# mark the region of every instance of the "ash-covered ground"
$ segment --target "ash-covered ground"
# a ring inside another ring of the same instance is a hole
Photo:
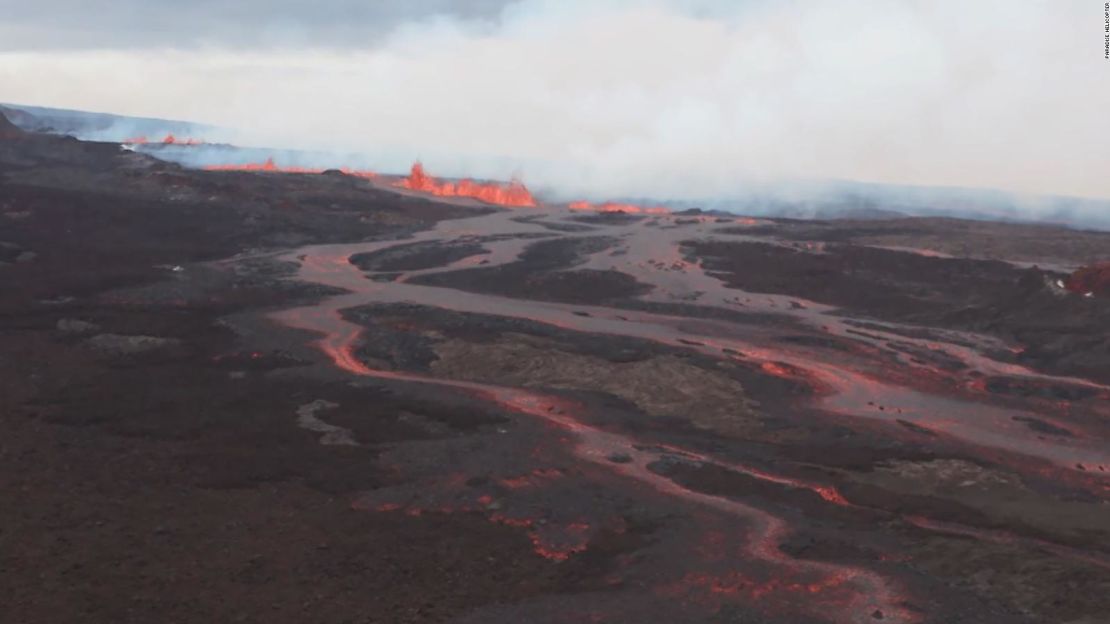
[[[1101,623],[1110,607],[1110,297],[1069,288],[1072,271],[1110,258],[1110,235],[1050,227],[934,219],[792,221],[706,215],[585,215],[557,207],[503,210],[471,202],[433,201],[337,173],[310,175],[192,171],[103,143],[27,134],[0,124],[0,414],[5,432],[0,448],[0,594],[11,622],[745,622]]]

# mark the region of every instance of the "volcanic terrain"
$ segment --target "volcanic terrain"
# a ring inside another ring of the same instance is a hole
[[[188,169],[113,144],[26,133],[0,119],[0,468],[0,594],[11,622],[482,622],[1098,624],[1110,613],[1110,302],[1105,286],[1110,234],[1036,225],[933,219],[794,221],[598,204],[546,205],[518,183],[438,182],[419,169],[405,179],[339,170],[284,172],[273,166]]]

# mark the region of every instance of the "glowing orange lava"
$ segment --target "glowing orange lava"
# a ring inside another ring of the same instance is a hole
[[[156,142],[166,145],[187,145],[189,146],[202,144],[204,141],[193,138],[187,138],[183,139],[177,138],[173,133],[167,133],[162,139]],[[152,142],[145,136],[138,136],[134,137],[126,138],[122,141],[123,144],[136,145],[148,144]]]
[[[661,207],[644,207],[632,204],[612,202],[607,202],[600,204],[595,204],[585,201],[576,201],[568,204],[569,209],[577,211],[588,211],[609,213],[612,212],[621,212],[631,214],[671,214],[668,209]]]
[[[261,163],[226,164],[222,165],[207,165],[203,167],[205,170],[212,171],[259,172],[286,173],[316,174],[323,173],[326,169],[294,166],[278,166],[272,157]],[[371,179],[377,177],[376,173],[366,170],[358,170],[346,168],[337,169],[347,175]]]
[[[457,182],[441,182],[426,174],[422,164],[418,161],[412,165],[410,175],[396,184],[400,187],[444,197],[469,197],[491,204],[516,207],[536,207],[536,201],[528,189],[518,180],[514,180],[507,184],[493,183],[482,183],[467,179]]]

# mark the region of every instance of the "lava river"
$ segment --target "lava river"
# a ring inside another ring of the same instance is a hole
[[[384,453],[383,460],[411,478],[411,484],[369,492],[355,505],[376,513],[474,513],[527,532],[538,554],[560,562],[584,552],[604,535],[627,530],[626,510],[634,507],[664,526],[638,555],[625,557],[613,574],[613,589],[565,600],[551,598],[487,609],[463,621],[698,621],[728,611],[770,622],[999,622],[989,608],[961,597],[944,604],[926,597],[946,590],[903,567],[891,553],[900,538],[876,538],[875,555],[814,558],[788,554],[781,546],[805,520],[789,506],[696,487],[676,475],[683,470],[716,471],[779,491],[808,496],[807,513],[842,518],[868,540],[874,512],[847,497],[819,472],[806,473],[797,466],[750,462],[725,448],[666,441],[602,418],[605,408],[588,397],[372,366],[357,353],[365,331],[347,312],[365,305],[407,304],[455,313],[523,320],[585,335],[617,336],[684,350],[702,357],[753,367],[756,373],[806,387],[810,413],[883,440],[908,439],[1066,485],[1103,499],[1110,498],[1110,451],[1098,426],[1055,417],[1035,405],[1027,409],[993,400],[975,381],[990,376],[1078,386],[1105,397],[1108,389],[1081,379],[1053,378],[982,355],[998,344],[970,333],[945,343],[875,330],[855,331],[850,320],[819,304],[790,297],[747,293],[726,287],[683,252],[683,240],[744,237],[717,231],[754,221],[665,215],[584,224],[573,209],[535,208],[524,217],[512,210],[446,222],[406,239],[305,247],[282,258],[298,264],[297,280],[342,290],[318,303],[273,314],[279,323],[319,334],[318,346],[346,375],[414,393],[433,388],[512,416],[512,424],[462,453],[452,440],[403,445]],[[620,272],[652,287],[635,308],[539,301],[423,284],[421,278],[476,267],[511,266],[535,240],[596,236],[599,231],[613,242],[603,251],[583,254],[573,268]],[[349,259],[413,243],[480,244],[483,251],[438,266],[378,275],[360,270]],[[718,315],[702,317],[668,311],[677,303],[751,315],[763,313],[788,317],[811,333],[851,346],[834,354],[817,346],[776,340],[783,330]],[[907,515],[903,522],[925,531],[960,531],[950,523]],[[1067,433],[1048,437],[1022,424],[1022,414]],[[961,363],[959,367],[936,367],[907,349]],[[1054,552],[1065,558],[1072,552],[1061,546]]]

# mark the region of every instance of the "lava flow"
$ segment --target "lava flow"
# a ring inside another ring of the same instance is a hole
[[[292,166],[278,166],[272,157],[261,163],[224,164],[220,165],[205,165],[204,170],[217,171],[252,172],[283,173],[312,174],[323,173],[327,169]],[[371,171],[341,168],[336,170],[348,175],[370,179],[378,177],[376,173]]]
[[[644,444],[635,438],[597,428],[583,419],[585,406],[536,392],[487,384],[431,378],[421,374],[374,369],[358,359],[354,348],[363,332],[359,326],[343,318],[341,311],[373,300],[389,286],[366,280],[348,260],[349,250],[383,248],[397,243],[387,242],[325,248],[311,248],[288,257],[300,261],[300,278],[350,291],[310,307],[286,311],[276,316],[285,324],[325,334],[318,344],[340,369],[361,376],[402,383],[426,383],[460,391],[506,411],[555,428],[554,439],[566,443],[568,449],[578,460],[645,488],[643,495],[673,500],[738,521],[736,551],[743,553],[735,565],[761,582],[757,591],[735,596],[736,600],[764,606],[758,608],[791,609],[816,614],[825,609],[844,609],[835,621],[865,621],[877,612],[890,622],[912,622],[919,619],[900,606],[903,599],[894,582],[861,567],[795,559],[783,553],[778,545],[790,532],[782,519],[755,506],[731,498],[702,493],[682,485],[651,468],[658,463],[677,460],[711,465],[782,487],[808,489],[817,493],[826,504],[839,507],[848,504],[834,488],[781,476],[730,462],[719,462],[706,455],[668,445]],[[441,483],[427,483],[414,490],[383,490],[367,495],[357,507],[418,513],[425,510],[477,512],[485,499],[461,500],[453,477]],[[554,533],[558,538],[530,535],[540,555],[560,561],[585,548],[580,529],[584,524],[575,518]],[[517,523],[535,532],[536,520],[518,517]],[[808,595],[805,604],[792,604],[800,591]],[[505,523],[505,512],[489,515],[492,521]],[[794,579],[789,583],[773,582],[779,577]],[[563,545],[555,550],[549,542],[553,539]],[[399,290],[418,288],[397,284]],[[513,475],[527,466],[513,467]],[[495,469],[487,464],[484,471]]]
[[[568,204],[569,209],[575,211],[586,211],[608,213],[649,214],[661,215],[670,213],[669,210],[663,207],[645,207],[633,204],[613,202],[606,202],[599,204],[595,204],[585,201],[576,201]]]
[[[164,145],[183,145],[190,146],[203,144],[204,141],[192,138],[180,139],[171,133],[167,133],[161,140],[151,141],[145,136],[139,136],[124,139],[121,143],[131,145],[142,145],[150,143],[160,143]]]
[[[399,187],[443,197],[464,197],[476,199],[486,203],[510,207],[534,207],[538,204],[528,189],[518,180],[514,180],[507,184],[489,182],[483,183],[467,179],[456,182],[442,182],[426,173],[421,162],[412,164],[410,175],[396,183]]]
[[[555,275],[566,279],[574,268],[591,278],[604,271],[619,271],[653,287],[639,297],[641,305],[693,301],[722,315],[684,315],[642,307],[560,302],[484,292],[465,283],[425,279],[509,269],[557,235],[563,244],[599,240],[596,228],[550,234],[549,226],[576,225],[564,209],[522,218],[506,210],[441,225],[407,239],[305,247],[281,258],[300,264],[298,279],[343,291],[316,304],[275,314],[281,323],[323,335],[316,345],[344,372],[426,394],[445,391],[513,417],[512,424],[460,451],[451,440],[399,446],[386,454],[392,468],[413,479],[375,490],[358,501],[357,508],[408,513],[470,513],[527,531],[537,555],[563,562],[591,550],[600,530],[629,507],[652,506],[687,523],[660,534],[648,558],[632,567],[630,583],[668,601],[720,611],[723,605],[764,612],[768,621],[795,621],[797,615],[837,622],[914,622],[923,619],[902,588],[902,576],[886,565],[891,542],[877,542],[882,558],[799,556],[785,546],[796,531],[815,530],[808,513],[855,519],[863,534],[876,529],[874,514],[902,514],[875,491],[839,487],[847,472],[746,455],[753,439],[713,434],[713,444],[676,443],[662,421],[642,420],[632,430],[589,394],[605,365],[552,348],[555,366],[580,367],[581,382],[568,371],[552,382],[541,375],[540,365],[524,364],[536,382],[518,382],[519,369],[487,373],[480,346],[468,357],[475,370],[413,370],[393,362],[383,368],[358,353],[365,323],[377,323],[377,306],[405,306],[405,328],[423,313],[446,324],[473,323],[496,336],[500,325],[522,333],[489,341],[520,341],[524,354],[538,346],[520,335],[553,333],[545,341],[588,344],[618,338],[646,350],[611,369],[630,371],[672,349],[759,377],[752,389],[773,382],[798,394],[791,404],[816,406],[821,413],[774,408],[776,417],[795,419],[826,445],[853,429],[858,441],[894,438],[914,451],[984,458],[991,465],[1101,496],[1110,457],[1098,443],[1098,431],[1025,410],[1034,403],[1013,406],[982,390],[966,396],[962,381],[1001,375],[1026,383],[1069,384],[1088,394],[1103,391],[1099,384],[1041,374],[983,356],[970,335],[952,336],[953,343],[892,333],[876,323],[861,333],[821,304],[792,297],[753,294],[728,288],[681,252],[685,240],[729,235],[737,220],[679,218],[675,215],[599,223],[611,242],[578,257]],[[420,264],[400,273],[361,270],[350,262],[354,255],[411,254],[413,249],[449,249],[464,241],[482,248],[428,268]],[[700,556],[689,547],[713,524],[730,527],[711,556]],[[416,164],[405,188],[439,188]],[[1047,556],[1071,555],[1071,551],[1025,541]],[[926,520],[913,523],[941,534],[953,532]],[[588,389],[571,401],[558,391]],[[740,400],[729,418],[744,419]],[[950,621],[938,610],[929,621]],[[797,323],[766,322],[769,315]],[[778,446],[775,436],[756,443]],[[488,621],[530,621],[527,616]],[[546,279],[541,268],[528,279]],[[699,434],[683,429],[683,441]]]

